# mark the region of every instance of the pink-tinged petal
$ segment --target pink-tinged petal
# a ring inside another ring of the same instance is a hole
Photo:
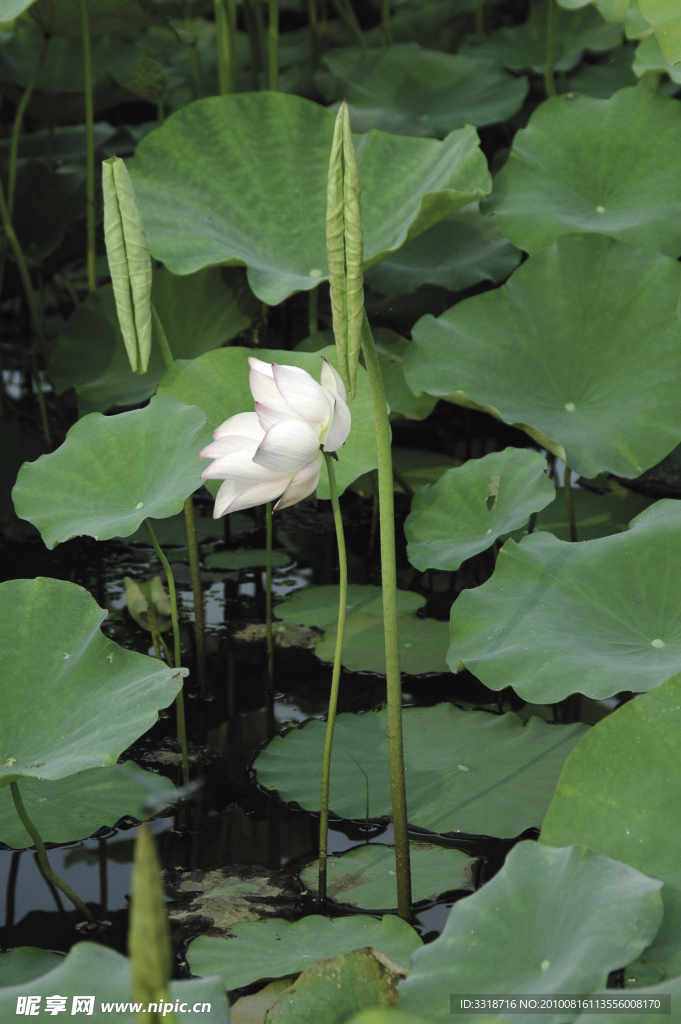
[[[249,368],[271,378],[273,375],[272,364],[261,360],[255,357],[252,356],[248,357]]]
[[[344,444],[349,434],[351,426],[351,414],[344,400],[337,394],[333,419],[326,437],[324,440],[324,451],[329,452],[335,451]]]
[[[295,473],[288,486],[275,506],[275,511],[288,507],[302,500],[314,492],[318,484],[323,458],[322,454],[318,452],[316,457]]]
[[[220,438],[208,444],[199,454],[198,458],[211,458],[216,459],[229,454],[240,451],[251,452],[251,457],[256,451],[260,441],[264,435],[264,431],[261,437],[257,439],[249,437],[234,435],[228,435]]]
[[[274,478],[267,482],[254,485],[238,493],[219,515],[239,511],[274,500],[285,492],[292,476],[288,474]]]
[[[251,367],[249,371],[249,386],[255,402],[264,404],[283,414],[287,413],[289,417],[295,415],[294,410],[288,405],[278,388],[273,373],[267,374],[261,372],[257,364],[271,368],[270,364],[266,364],[256,359],[249,358],[249,363]]]
[[[241,486],[246,487],[269,479],[286,471],[278,469],[274,472],[270,469],[258,464],[253,461],[254,453],[252,449],[248,451],[234,452],[214,460],[201,476],[206,479],[232,478]]]
[[[213,512],[213,518],[218,519],[224,514],[228,506],[239,492],[239,488],[234,480],[226,479],[218,490],[215,501]]]
[[[284,420],[303,420],[303,418],[298,416],[290,406],[282,400],[278,409],[271,405],[259,402],[255,403],[256,412],[261,426],[265,433],[276,424]]]
[[[262,440],[263,434],[263,430],[260,425],[258,418],[255,412],[245,412],[234,415],[217,427],[213,434],[214,441],[232,435],[237,435]]]
[[[310,423],[319,423],[326,424],[329,418],[329,406],[322,387],[304,370],[295,366],[281,365],[274,363],[273,368],[274,380],[281,396],[296,413]]]
[[[334,367],[322,356],[321,385],[341,397],[344,402],[347,400],[346,395],[346,391],[341,377]]]
[[[253,458],[253,463],[266,468],[271,472],[284,473],[295,472],[307,464],[319,450],[319,432],[303,420],[285,420],[274,425],[267,433]]]

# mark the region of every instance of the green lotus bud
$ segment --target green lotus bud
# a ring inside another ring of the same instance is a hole
[[[330,159],[327,194],[326,237],[334,336],[338,353],[340,373],[349,396],[354,398],[357,368],[360,352],[364,302],[363,281],[363,245],[360,212],[360,193],[359,174],[347,104],[344,100],[337,116]]]
[[[171,1013],[164,1015],[164,1007],[169,1004],[168,985],[171,974],[172,959],[170,938],[161,879],[160,866],[152,833],[146,822],[141,828],[135,844],[132,884],[132,896],[128,942],[132,980],[132,999],[147,1008],[149,1003],[156,1003],[160,1008],[157,1014],[146,1012],[144,1016],[138,1015],[138,1020],[150,1024],[175,1022],[175,1016]]]
[[[170,601],[159,575],[148,581],[140,583],[125,575],[124,580],[127,609],[134,620],[145,629],[152,631],[152,621],[149,614],[150,608],[153,616],[154,628],[161,632],[165,631],[170,628],[172,622]]]
[[[123,160],[115,156],[102,162],[102,182],[104,202],[104,225],[107,254],[119,321],[132,371],[143,373],[147,370],[151,350],[152,332],[151,298],[152,270],[150,254],[131,179]]]

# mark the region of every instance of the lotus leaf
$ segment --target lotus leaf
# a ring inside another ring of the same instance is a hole
[[[486,42],[478,46],[463,44],[461,52],[495,59],[514,71],[531,70],[539,74],[544,73],[547,49],[548,2],[541,0],[530,8],[530,16],[527,22],[517,27],[498,29]],[[570,14],[559,12],[555,67],[557,71],[569,71],[578,65],[586,51],[598,53],[616,48],[622,42],[622,25],[606,23],[590,3],[589,6]]]
[[[248,360],[251,350],[240,346],[234,346],[210,352],[190,361],[178,360],[162,379],[158,389],[160,394],[170,394],[186,402],[199,405],[205,413],[211,426],[216,427],[229,417],[240,412],[253,411],[254,405],[248,382]],[[335,467],[339,494],[360,475],[376,467],[374,416],[366,372],[360,365],[357,372],[357,386],[355,398],[348,403],[352,418],[352,427],[347,441],[338,453],[339,461]],[[335,346],[312,353],[279,350],[258,350],[258,359],[302,367],[318,381],[321,368],[321,356],[338,368]],[[317,491],[319,498],[329,499],[328,481],[323,471]]]
[[[64,581],[42,578],[31,580],[11,580],[0,584],[0,627],[3,652],[2,697],[3,713],[0,722],[0,787],[23,778],[58,780],[87,769],[114,765],[121,752],[155,723],[158,710],[170,705],[180,688],[182,670],[170,670],[164,663],[118,646],[102,634],[99,628],[106,615],[85,589]],[[51,699],[46,701],[46,685]]]
[[[387,915],[380,920],[364,915],[332,919],[317,915],[310,915],[293,922],[277,919],[237,923],[231,928],[232,936],[228,938],[201,936],[190,943],[187,952],[187,960],[193,975],[219,974],[227,991],[240,988],[262,979],[283,977],[302,971],[312,963],[370,946],[401,966],[406,966],[413,951],[421,945],[421,940],[413,928],[396,916]]]
[[[632,69],[632,52],[629,46],[623,46],[613,51],[597,64],[583,63],[569,76],[569,91],[578,92],[600,99],[609,99],[617,90],[638,84]]]
[[[550,801],[564,760],[588,728],[580,724],[553,726],[533,716],[526,725],[513,712],[500,716],[481,711],[463,711],[446,702],[429,708],[405,707],[403,717],[408,811],[410,824],[437,832],[455,832],[513,838],[527,828],[537,827]],[[331,770],[330,810],[344,818],[364,819],[366,815],[365,772],[369,780],[369,817],[374,818],[391,814],[388,762],[387,717],[386,710],[358,715],[343,713],[336,718]],[[281,737],[275,737],[256,759],[255,767],[260,785],[277,791],[284,801],[295,801],[307,810],[319,811],[320,802],[319,784],[325,729],[324,723],[315,719]]]
[[[16,209],[13,218],[16,233],[29,266],[37,267],[62,243],[66,229],[82,214],[85,202],[85,174],[78,166],[68,165],[52,170],[42,160],[25,160],[18,166],[16,183],[15,202]]]
[[[424,49],[414,41],[375,49],[338,48],[325,55],[324,60],[331,74],[331,86],[336,99],[346,99],[349,105],[353,129],[363,133],[373,128],[401,135],[445,137],[450,131],[469,125],[482,126],[503,121],[515,115],[522,105],[528,90],[527,78],[513,78],[494,60],[458,55],[454,56],[432,49]]]
[[[75,1011],[72,998],[86,993],[95,995],[94,1008],[88,1019],[99,1024],[108,1024],[114,1016],[118,1024],[136,1024],[137,1015],[127,1010],[132,994],[129,961],[119,953],[105,946],[89,942],[81,942],[72,947],[68,955],[53,969],[28,983],[24,981],[0,989],[0,1018],[8,1021],[15,1018],[18,997],[28,995],[51,996],[57,993],[67,997],[67,1012],[87,1014],[86,1010]],[[201,1013],[202,1024],[229,1024],[229,1008],[222,988],[217,978],[204,978],[200,980],[171,981],[169,985],[170,998],[186,1007],[175,1015],[177,1020],[190,1022],[193,1018],[189,1016],[197,1002],[211,1007]],[[115,1012],[115,1003],[126,1005],[126,1009]]]
[[[676,310],[681,281],[681,266],[675,260],[619,242],[605,235],[576,234],[558,238],[553,245],[526,260],[504,287],[464,300],[437,319],[426,314],[413,329],[414,339],[405,359],[405,380],[416,394],[422,391],[484,410],[523,429],[568,462],[572,469],[588,478],[606,470],[631,479],[660,461],[681,440],[681,409],[677,401],[675,379],[681,372],[681,328]]]
[[[681,65],[674,66],[664,57],[656,36],[649,36],[641,41],[637,48],[632,70],[640,77],[647,71],[660,72],[668,75],[673,83],[681,85]],[[681,38],[681,27],[679,33]],[[679,20],[681,26],[681,18]]]
[[[175,273],[185,274],[216,264],[247,265],[250,286],[261,300],[275,306],[295,291],[312,289],[328,277],[325,243],[326,182],[335,119],[331,112],[306,99],[281,93],[259,92],[202,99],[180,110],[140,143],[130,168],[151,251]],[[365,268],[373,265],[452,212],[487,193],[492,184],[474,129],[470,126],[449,134],[443,142],[372,132],[356,140],[361,183]]]
[[[367,286],[387,296],[398,296],[412,292],[424,284],[438,285],[452,291],[459,291],[485,280],[499,282],[508,276],[520,262],[521,253],[501,234],[495,216],[480,214],[478,203],[472,203],[407,243],[396,253],[369,271],[365,278]]]
[[[624,864],[575,845],[558,849],[527,841],[512,848],[501,871],[478,892],[454,904],[441,937],[413,954],[408,977],[400,986],[400,1006],[436,1021],[451,1021],[449,995],[471,993],[590,993],[606,984],[608,974],[635,956],[656,933],[662,917],[661,883]],[[532,1013],[513,1015],[518,1024],[532,1024]],[[549,1024],[566,1021],[565,1013],[545,1016]],[[479,1021],[479,1016],[457,1013],[463,1024]]]
[[[132,372],[121,334],[111,284],[94,291],[76,308],[58,337],[50,359],[50,369],[58,394],[73,386],[76,391],[80,414],[106,410],[115,405],[134,405],[147,400],[154,392],[166,369],[159,348],[153,344],[147,373],[142,375]],[[246,327],[255,310],[241,271],[226,271],[213,268],[180,278],[164,269],[155,271],[153,277],[152,298],[167,335],[171,351],[176,359],[191,359],[223,344]],[[93,337],[97,337],[97,346],[92,345]]]
[[[106,34],[127,31],[145,26],[157,21],[164,23],[166,19],[161,14],[156,14],[153,5],[142,0],[88,0],[89,27],[91,35]],[[80,0],[36,0],[31,7],[31,14],[46,35],[78,37],[82,36],[82,21]]]
[[[0,21],[4,22],[8,22],[13,20],[21,14],[25,9],[29,7],[33,0],[0,0]]]
[[[109,417],[95,412],[78,421],[69,431],[65,441],[58,450],[22,466],[13,493],[16,513],[38,527],[48,548],[84,533],[98,540],[131,536],[147,516],[162,518],[181,511],[185,499],[201,485],[200,474],[203,467],[197,454],[210,438],[204,415],[197,407],[187,405],[167,395],[154,397],[146,408]]]
[[[103,826],[114,826],[123,816],[143,820],[172,803],[176,797],[172,782],[163,776],[140,769],[132,760],[107,768],[92,768],[55,781],[26,778],[21,785],[21,796],[29,816],[45,843],[66,843],[87,838]],[[18,819],[8,787],[0,790],[0,841],[15,849],[29,848],[34,843]],[[144,809],[151,796],[154,801],[153,811]]]
[[[599,494],[581,487],[572,487],[572,497],[579,541],[592,540],[629,530],[630,521],[652,504],[652,500],[615,485],[614,489]],[[556,500],[537,515],[534,532],[546,531],[564,541],[571,539],[563,488],[558,488]],[[519,541],[528,534],[526,530],[518,530],[511,534],[514,540]]]
[[[366,947],[308,966],[288,989],[283,991],[266,1017],[267,1022],[276,1021],[282,1024],[299,1024],[303,1021],[322,1021],[326,1024],[344,1024],[349,1016],[366,1007],[397,1006],[397,987],[402,971],[391,964],[390,960],[369,947]]]
[[[494,197],[483,205],[483,211],[497,211],[501,231],[516,245],[532,253],[551,244],[559,235],[577,231],[600,232],[677,258],[681,253],[681,182],[675,172],[681,158],[681,104],[651,89],[634,87],[619,90],[607,101],[568,92],[540,105],[530,119],[527,129],[517,132],[510,157],[495,179]],[[627,124],[626,136],[622,136],[622,124]]]
[[[413,499],[411,512],[405,524],[405,533],[408,541],[407,556],[414,566],[422,571],[430,568],[456,571],[464,560],[488,548],[501,535],[525,523],[532,512],[537,512],[555,499],[555,488],[546,474],[546,460],[537,453],[526,449],[508,448],[446,472],[435,485],[423,488]]]
[[[328,894],[335,902],[369,910],[396,908],[395,861],[394,847],[375,843],[369,843],[350,850],[340,856],[330,857],[327,862],[328,882]],[[422,843],[410,843],[410,855],[413,903],[434,899],[443,892],[472,889],[472,859],[460,851]],[[315,861],[301,872],[300,876],[307,889],[317,892],[319,862]]]
[[[338,616],[339,587],[329,585],[306,588],[296,592],[278,603],[275,607],[275,615],[290,622],[324,629],[336,625]],[[382,616],[383,609],[382,587],[368,585],[350,584],[347,589],[346,612],[349,617],[359,613],[367,613],[373,616]],[[412,591],[397,590],[397,613],[401,615],[416,611],[424,606],[426,598]]]
[[[661,996],[670,996],[672,1009],[669,1021],[676,1023],[674,1019],[681,995],[681,980],[677,979],[670,982],[666,980],[663,984],[639,989],[629,995],[642,1000],[647,999],[657,999]],[[592,1014],[585,1013],[576,1018],[576,1024],[622,1024],[622,1013],[603,1014],[599,1011]],[[643,1010],[639,1013],[628,1011],[626,1016],[627,1024],[659,1024],[660,1009],[647,1011]],[[602,998],[612,998],[612,989],[598,991],[593,994]]]
[[[61,963],[64,957],[60,954],[33,947],[17,947],[0,953],[0,988],[12,985],[26,984],[46,973]]]
[[[430,618],[422,618],[410,613],[398,616],[400,667],[403,673],[414,675],[446,672],[447,623]],[[349,671],[368,671],[386,675],[383,616],[362,612],[349,616],[346,620],[342,659],[343,666]],[[315,653],[321,660],[330,662],[334,660],[337,629],[330,626],[325,632],[321,641],[315,648]]]
[[[626,690],[642,692],[654,689],[681,669],[681,623],[677,620],[681,597],[681,578],[675,570],[681,562],[681,510],[678,502],[664,498],[636,517],[627,532],[577,544],[560,541],[547,533],[534,533],[517,544],[510,539],[501,551],[493,577],[479,588],[464,591],[452,607],[449,664],[453,671],[464,665],[491,689],[500,690],[510,685],[527,701],[541,703],[557,702],[575,691],[600,700]]]
[[[672,65],[681,63],[681,12],[675,0],[639,0],[640,11],[643,16],[653,27],[660,47],[667,61]]]

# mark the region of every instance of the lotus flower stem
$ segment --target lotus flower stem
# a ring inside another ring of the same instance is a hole
[[[279,4],[278,0],[268,0],[268,89],[271,91],[278,91],[279,85]]]
[[[236,83],[235,54],[236,11],[234,0],[214,0],[216,33],[216,43],[219,89],[221,96],[235,92]]]
[[[191,495],[184,501],[184,509],[194,604],[194,625],[196,646],[197,670],[201,694],[205,694],[205,630],[203,596],[201,584],[198,543],[195,520],[195,513],[193,499]]]
[[[575,543],[578,539],[576,522],[572,489],[572,471],[566,463],[564,475],[564,490],[571,541]]]
[[[83,48],[84,86],[86,141],[86,205],[87,227],[87,268],[88,286],[91,292],[96,289],[95,209],[95,179],[94,124],[91,53],[89,19],[87,6],[88,0],[80,0]]]
[[[318,286],[317,286],[309,291],[308,306],[308,315],[309,331],[310,337],[318,332]]]
[[[402,700],[397,611],[397,596],[393,479],[391,447],[391,432],[380,364],[369,324],[365,314],[362,335],[362,347],[372,395],[377,444],[380,540],[387,690],[388,728],[391,795],[393,817],[399,916],[408,921],[411,914],[411,886],[402,727]]]
[[[546,59],[544,78],[547,98],[555,97],[557,95],[554,76],[556,59],[557,39],[558,11],[557,0],[548,0],[547,46]]]
[[[97,924],[97,918],[68,884],[59,877],[50,866],[44,844],[35,826],[27,814],[19,789],[18,782],[10,782],[10,788],[15,808],[22,824],[33,841],[41,870],[47,880],[63,893],[84,916],[92,924]]]
[[[339,563],[339,601],[337,630],[331,688],[324,746],[322,773],[319,851],[319,875],[318,888],[320,902],[325,903],[327,896],[327,874],[328,826],[330,775],[333,735],[337,706],[339,686],[342,664],[342,653],[345,625],[347,590],[347,562],[342,517],[338,497],[333,456],[325,453],[331,499],[337,540]]]
[[[193,96],[194,100],[201,98],[202,93],[201,80],[201,67],[195,37],[189,44],[189,52],[192,78]],[[185,0],[184,5],[184,28],[187,33],[193,36],[192,5],[192,0]]]
[[[366,39],[358,21],[350,0],[333,0],[334,5],[338,13],[356,39],[360,48],[369,48]]]
[[[267,662],[268,716],[273,717],[274,668],[272,622],[272,545],[273,539],[272,502],[268,501],[266,505],[265,513],[266,525],[266,627]]]
[[[176,589],[173,573],[167,558],[158,543],[149,519],[147,517],[144,521],[152,545],[165,571],[170,599],[174,644],[174,667],[178,669],[181,665],[181,651]],[[189,781],[188,766],[188,757],[183,689],[181,688],[176,698],[176,708],[178,739],[181,749],[183,785],[187,786]]]
[[[19,139],[23,122],[23,118],[25,111],[42,70],[50,38],[45,36],[35,67],[17,107],[13,124],[10,147],[8,177],[7,202],[11,217],[13,213]]]
[[[387,47],[391,45],[393,41],[391,27],[391,19],[390,0],[382,0],[381,19],[381,29],[382,45]]]

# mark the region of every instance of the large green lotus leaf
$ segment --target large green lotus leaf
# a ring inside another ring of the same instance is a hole
[[[17,947],[0,953],[0,988],[12,985],[26,984],[51,970],[62,962],[63,955],[34,947],[25,947]]]
[[[596,539],[627,531],[632,520],[652,504],[654,500],[616,486],[614,490],[601,494],[579,487],[572,487],[572,495],[578,539],[584,541]],[[544,531],[552,534],[562,541],[569,541],[571,537],[563,488],[558,488],[555,501],[539,512],[535,523],[534,532]],[[524,529],[511,532],[512,539],[519,541],[528,533]]]
[[[671,996],[671,1013],[665,1014],[665,1019],[671,1024],[678,1024],[681,1020],[678,1009],[681,998],[681,979],[676,979],[661,984],[638,989],[633,992],[624,992],[616,993],[611,989],[596,991],[593,995],[603,999],[611,999],[615,996],[622,996],[625,1000],[629,998],[657,1000],[662,996]],[[629,1009],[623,1012],[603,1013],[599,1011],[592,1013],[585,1013],[576,1018],[576,1024],[623,1024],[624,1019],[629,1024],[659,1024],[660,1016],[660,1010],[642,1010],[639,1014]],[[661,1005],[655,1002],[649,1005]]]
[[[464,665],[492,690],[513,686],[518,694],[532,703],[554,703],[577,691],[599,700],[627,690],[642,692],[654,689],[681,669],[681,624],[677,615],[681,597],[681,503],[664,498],[634,519],[628,532],[581,543],[562,542],[548,533],[534,533],[518,544],[509,539],[501,551],[492,578],[480,587],[463,591],[451,611],[451,644],[447,658],[453,672]]]
[[[0,21],[4,22],[8,22],[13,20],[21,14],[25,9],[29,7],[33,0],[0,0]]]
[[[427,708],[405,707],[403,716],[408,814],[411,824],[437,832],[455,832],[513,838],[528,827],[538,827],[553,794],[565,758],[588,728],[582,725],[551,725],[533,716],[526,725],[513,713],[498,716],[482,711],[463,711],[448,702]],[[388,758],[387,719],[386,710],[358,715],[340,713],[335,724],[331,772],[330,809],[343,818],[362,819],[366,818],[366,774],[369,780],[369,817],[391,816]],[[269,789],[277,790],[284,801],[297,801],[305,810],[318,811],[320,806],[319,782],[326,724],[313,718],[306,725],[274,738],[254,762],[259,783]]]
[[[340,856],[330,857],[327,862],[328,894],[335,902],[369,910],[397,908],[397,893],[395,879],[395,847],[370,843],[350,850]],[[410,843],[412,901],[430,900],[447,891],[472,889],[472,859],[462,852],[424,843]],[[314,861],[300,873],[301,880],[308,890],[317,892],[319,861]]]
[[[432,618],[421,618],[413,614],[403,614],[398,617],[400,668],[403,673],[414,675],[447,672],[446,655],[448,640],[446,623]],[[346,620],[341,664],[349,671],[368,671],[386,675],[383,616],[361,612],[350,616]],[[315,648],[315,653],[321,660],[330,662],[334,661],[337,629],[331,625],[325,632],[321,641]]]
[[[578,92],[600,99],[609,99],[617,90],[638,84],[632,69],[632,60],[633,54],[630,46],[626,45],[613,51],[597,64],[583,62],[569,77],[569,91]]]
[[[254,351],[237,345],[207,353],[191,361],[177,360],[175,364],[164,376],[158,388],[159,394],[170,394],[190,404],[196,404],[204,411],[211,426],[216,427],[234,414],[255,409],[248,382],[248,358]],[[370,391],[366,371],[360,366],[357,372],[356,397],[348,403],[352,418],[352,426],[347,442],[338,452],[339,460],[335,467],[339,494],[357,477],[377,466],[374,417]],[[258,350],[257,357],[265,361],[298,366],[319,380],[322,356],[338,368],[336,349],[334,345],[315,353],[280,350]],[[329,499],[328,479],[323,469],[317,491],[318,496],[323,499]],[[201,464],[201,471],[205,468],[207,464]]]
[[[400,1005],[406,1010],[420,1013],[434,1021],[451,1022],[449,994],[486,993],[546,994],[571,992],[587,994],[605,985],[609,973],[634,958],[655,935],[662,917],[661,883],[629,866],[576,845],[558,849],[527,841],[512,848],[501,871],[478,892],[454,904],[441,937],[413,954],[408,977],[400,986]],[[578,1014],[545,1015],[549,1024],[571,1020]],[[531,1024],[535,1018],[530,1014],[513,1014],[518,1024]],[[462,1024],[479,1021],[479,1016],[456,1013]]]
[[[485,210],[496,210],[501,230],[514,244],[530,252],[543,248],[564,233],[583,231],[604,233],[676,258],[681,254],[681,182],[675,171],[681,159],[681,104],[651,89],[634,87],[620,90],[605,101],[573,93],[558,96],[540,105],[531,117],[527,128],[517,132],[510,157],[495,179],[494,197],[483,205]],[[622,133],[622,124],[628,125],[625,137]]]
[[[461,467],[449,470],[435,485],[422,488],[413,498],[411,511],[405,523],[405,532],[408,543],[407,555],[411,563],[421,571],[428,569],[457,570],[464,560],[490,547],[499,536],[523,525],[532,513],[538,511],[556,499],[556,490],[546,473],[546,460],[539,454],[528,449],[507,448],[503,451],[492,453],[480,459],[470,460]]]
[[[675,380],[681,373],[681,327],[676,310],[681,282],[681,266],[675,260],[619,242],[605,235],[577,234],[559,237],[553,245],[529,258],[503,287],[460,302],[437,319],[428,314],[417,323],[405,362],[405,378],[414,393],[425,392],[489,411],[506,422],[519,426],[567,460],[572,469],[588,478],[606,470],[631,479],[657,463],[681,441],[681,407],[677,401]]]
[[[13,495],[17,515],[33,523],[40,531],[48,548],[77,535],[93,536],[98,540],[131,536],[147,517],[163,518],[181,511],[186,498],[201,485],[200,474],[204,467],[197,454],[211,436],[203,412],[167,395],[156,396],[145,409],[110,416],[93,413],[78,421],[70,430],[61,448],[21,467]]]
[[[495,59],[514,71],[531,70],[539,74],[544,73],[547,50],[548,4],[543,0],[531,7],[528,22],[516,27],[498,29],[482,46],[462,45],[461,52]],[[622,26],[606,23],[592,5],[570,13],[559,12],[556,45],[556,70],[564,72],[572,69],[580,62],[585,52],[603,52],[617,47],[622,41]]]
[[[53,969],[28,983],[24,981],[0,989],[0,1019],[8,1021],[15,1019],[18,997],[27,995],[40,996],[40,1016],[46,1018],[44,997],[60,994],[67,997],[66,1014],[81,1014],[90,1021],[106,1024],[115,1018],[117,1024],[136,1024],[137,1014],[129,1010],[132,993],[131,975],[129,961],[119,953],[105,946],[89,942],[82,942],[73,946],[67,956]],[[169,993],[174,1007],[178,999],[180,1008],[175,1016],[177,1020],[190,1022],[197,1016],[192,1011],[198,1002],[197,1012],[201,1011],[201,1020],[207,1024],[230,1024],[228,1004],[219,979],[212,977],[198,980],[169,981]],[[74,996],[95,995],[92,1012],[74,1007]],[[116,1003],[125,1007],[117,1011]],[[208,1005],[208,1009],[204,1011],[201,1004]]]
[[[141,0],[88,0],[88,13],[90,33],[94,35],[128,31],[148,25],[156,21],[163,23],[165,19],[161,15],[156,15],[152,4]],[[46,35],[78,37],[82,36],[82,20],[80,0],[37,0],[31,7],[31,13]]]
[[[104,825],[113,826],[122,818],[128,816],[142,821],[175,800],[175,788],[168,778],[139,768],[132,760],[107,768],[94,768],[54,781],[26,778],[21,785],[21,795],[27,811],[45,843],[66,843],[87,838]],[[0,841],[15,849],[29,848],[34,843],[18,819],[9,788],[0,789]],[[152,811],[144,810],[150,797],[154,798]]]
[[[168,707],[181,687],[181,670],[171,670],[161,661],[121,648],[102,634],[99,628],[106,615],[85,589],[61,580],[40,578],[33,580],[12,580],[0,584],[0,636],[3,653],[3,669],[1,679],[3,712],[0,721],[0,787],[23,778],[58,780],[90,768],[114,766],[121,752],[155,723],[158,709]]]
[[[148,370],[144,375],[132,372],[120,329],[112,288],[109,284],[91,293],[74,311],[57,339],[50,357],[50,372],[58,394],[70,387],[75,387],[80,415],[96,411],[104,412],[111,407],[140,404],[153,395],[166,369],[159,348],[153,344]],[[176,359],[192,359],[223,344],[247,326],[255,310],[241,271],[228,271],[212,268],[182,278],[163,268],[153,274],[152,299],[165,330],[172,353]]]
[[[297,624],[322,628],[334,627],[337,623],[338,613],[339,589],[337,585],[307,587],[277,603],[274,612],[275,616]],[[350,616],[360,613],[367,613],[373,616],[383,616],[382,587],[370,585],[350,584],[347,589],[346,606],[346,614]],[[416,611],[427,603],[425,597],[412,591],[397,590],[397,613],[401,615]]]
[[[413,41],[375,49],[343,48],[327,53],[323,59],[331,74],[331,88],[336,99],[348,101],[353,129],[358,132],[365,132],[373,128],[402,135],[444,137],[448,132],[471,124],[478,127],[504,121],[516,114],[522,105],[528,90],[527,78],[513,78],[494,60],[446,53],[431,49],[424,49]]]
[[[394,297],[411,293],[424,284],[438,285],[453,291],[459,291],[485,280],[496,282],[503,280],[514,270],[520,261],[521,252],[501,234],[495,217],[481,214],[477,202],[451,215],[416,238],[408,242],[396,253],[368,272],[365,277],[366,284],[383,295]]]
[[[661,50],[667,61],[672,65],[681,63],[681,11],[676,0],[639,0],[640,11],[643,16],[653,27]]]
[[[312,289],[328,277],[325,240],[326,192],[329,156],[335,120],[331,112],[307,99],[282,93],[259,92],[202,99],[180,110],[140,143],[130,168],[151,251],[176,273],[185,274],[214,264],[247,264],[249,281],[256,296],[272,306],[296,291]],[[361,184],[365,266],[370,267],[450,213],[491,191],[491,179],[473,127],[469,126],[449,135],[443,142],[372,132],[356,139]]]
[[[663,73],[668,75],[675,85],[681,84],[681,66],[673,66],[665,57],[662,52],[656,36],[649,36],[641,41],[637,47],[633,67],[633,71],[639,78],[646,72],[650,71]],[[681,40],[681,15],[679,21],[680,28],[679,32]]]
[[[328,959],[369,945],[399,965],[406,966],[413,951],[421,945],[420,938],[410,925],[393,915],[386,915],[381,921],[364,915],[333,919],[317,915],[311,915],[294,922],[274,918],[265,920],[242,922],[231,927],[231,938],[201,936],[188,944],[187,959],[192,973],[198,975],[216,974],[220,976],[227,991],[240,988],[262,979],[282,977],[300,972],[315,961]]]
[[[39,266],[62,242],[67,227],[83,214],[85,199],[85,176],[80,168],[69,165],[53,170],[40,160],[25,160],[18,166],[16,182],[14,226],[25,257],[31,267]]]

